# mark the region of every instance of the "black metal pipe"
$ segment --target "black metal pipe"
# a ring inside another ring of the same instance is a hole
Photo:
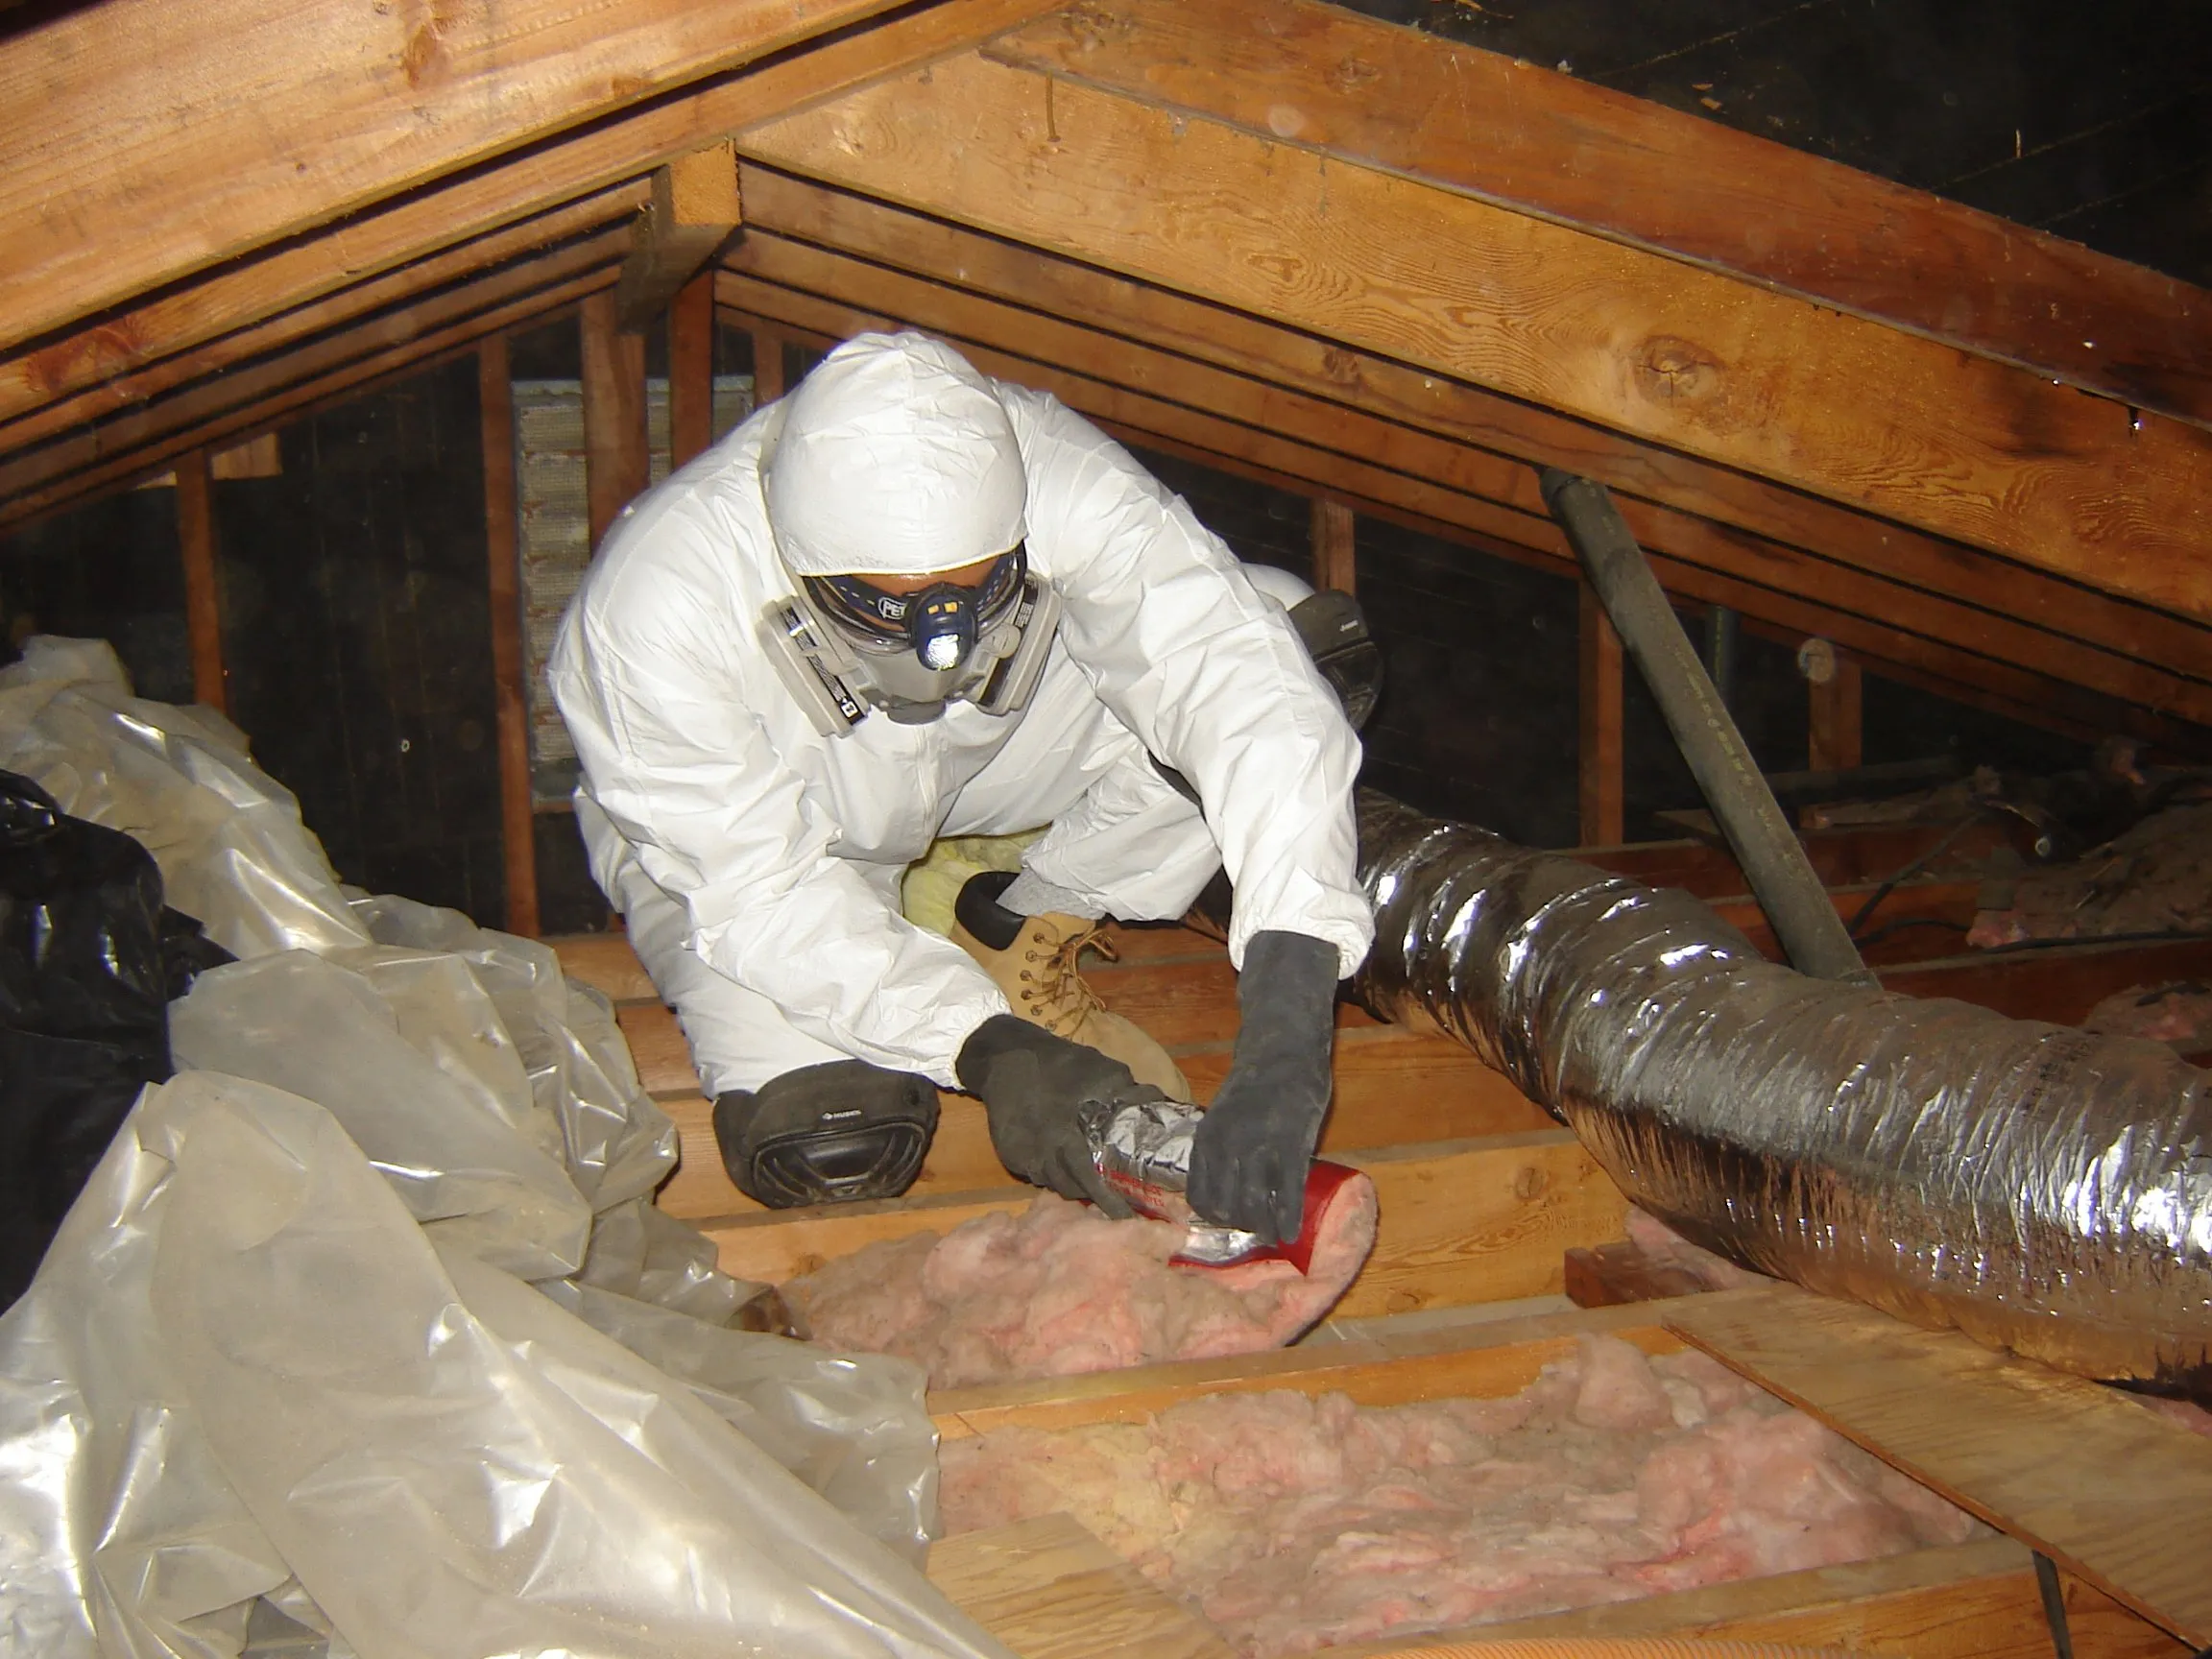
[[[2062,1586],[2055,1562],[2040,1551],[2034,1551],[2033,1563],[2043,1609],[2052,1640],[2056,1659],[2075,1659]]]
[[[1638,544],[1602,485],[1553,468],[1541,471],[1541,490],[1622,640],[1648,685],[1678,745],[1791,965],[1814,978],[1871,983],[1871,976]]]

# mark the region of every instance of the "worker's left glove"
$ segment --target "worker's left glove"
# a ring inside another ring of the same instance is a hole
[[[1167,1098],[1158,1088],[1138,1083],[1126,1066],[1097,1050],[1073,1042],[1010,1013],[988,1018],[965,1042],[954,1062],[961,1088],[984,1100],[994,1148],[1010,1174],[1071,1199],[1088,1200],[1112,1218],[1129,1219],[1131,1209],[1101,1176],[1082,1126],[1087,1110],[1108,1118],[1123,1104]]]
[[[1335,946],[1300,933],[1270,929],[1255,934],[1246,947],[1238,986],[1241,1022],[1228,1076],[1195,1131],[1187,1195],[1199,1216],[1282,1243],[1299,1237],[1307,1175],[1331,1096],[1334,995],[1339,962]]]

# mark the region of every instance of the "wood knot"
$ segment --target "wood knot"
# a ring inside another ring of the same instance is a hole
[[[402,5],[400,22],[406,36],[398,63],[410,87],[419,90],[428,83],[443,79],[450,68],[445,38],[462,24],[467,0],[409,0]]]
[[[1514,1172],[1513,1189],[1515,1198],[1524,1203],[1532,1201],[1541,1195],[1550,1186],[1549,1175],[1539,1166],[1527,1164]]]
[[[1351,93],[1380,79],[1382,73],[1381,68],[1353,55],[1342,59],[1328,71],[1325,78],[1328,85],[1339,93]]]
[[[1358,357],[1355,353],[1337,347],[1329,347],[1324,349],[1321,364],[1323,372],[1334,382],[1346,386],[1357,385],[1360,379],[1360,365]]]
[[[1082,0],[1060,14],[1060,22],[1071,45],[1081,52],[1092,52],[1125,39],[1135,33],[1136,25],[1126,14],[1113,7],[1091,0]]]
[[[1706,350],[1690,341],[1678,337],[1658,336],[1647,341],[1634,365],[1638,387],[1647,397],[1659,402],[1683,402],[1708,397],[1719,390],[1724,373],[1723,366]]]

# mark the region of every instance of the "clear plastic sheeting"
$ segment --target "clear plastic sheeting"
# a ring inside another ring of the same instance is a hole
[[[136,698],[111,647],[102,641],[34,636],[24,643],[22,661],[0,670],[0,767],[33,777],[71,814],[127,832],[147,848],[160,868],[168,903],[202,923],[206,934],[241,959],[288,949],[325,950],[368,943],[366,932],[348,908],[322,846],[302,825],[295,798],[252,763],[242,733],[204,706],[186,709]]]
[[[84,1659],[213,1659],[288,1630],[340,1659],[544,1652],[577,1655],[1006,1656],[914,1572],[935,1519],[935,1441],[918,1368],[892,1358],[840,1359],[781,1338],[728,1329],[760,1289],[719,1273],[710,1241],[648,1204],[677,1160],[674,1125],[643,1094],[608,1002],[565,979],[551,950],[404,899],[346,893],[285,792],[252,766],[241,736],[216,714],[135,700],[106,645],[40,638],[0,680],[0,763],[40,780],[68,809],[136,836],[159,862],[173,901],[243,960],[204,974],[169,1017],[180,1075],[141,1096],[0,1334],[0,1649]]]
[[[372,1659],[550,1652],[613,1659],[737,1655],[1006,1659],[1006,1652],[880,1540],[915,1541],[894,1527],[867,1537],[832,1503],[859,1486],[926,1485],[929,1431],[913,1368],[883,1361],[837,1361],[573,1286],[552,1297],[456,1248],[438,1249],[329,1112],[262,1084],[192,1071],[147,1093],[67,1219],[36,1283],[0,1326],[0,1646],[48,1657],[238,1654],[257,1600],[334,1635],[331,1647]]]
[[[1435,1024],[1472,1048],[1568,1124],[1637,1204],[1743,1264],[2088,1376],[2212,1392],[2212,1079],[2156,1044],[2006,1018],[1978,1007],[1816,981],[1767,961],[1701,902],[1427,817],[1368,790],[1359,801],[1362,881],[1377,910],[1377,944],[1355,986],[1379,1016]]]
[[[565,980],[552,949],[537,941],[478,927],[462,914],[391,895],[356,898],[351,907],[380,947],[449,953],[467,963],[500,1016],[528,1077],[532,1097],[557,1121],[569,1175],[596,1212],[651,1192],[676,1167],[677,1139],[673,1123],[645,1098],[611,1006],[599,992]]]
[[[393,1011],[367,976],[301,950],[238,963],[204,974],[171,1011],[171,1048],[179,1068],[223,1072],[281,1088],[326,1107],[435,1239],[457,1243],[526,1279],[565,1277],[583,1266],[591,1213],[559,1160],[530,1130],[519,1065],[513,1069],[517,1098],[500,1100],[471,1070],[465,1083],[408,1040]]]

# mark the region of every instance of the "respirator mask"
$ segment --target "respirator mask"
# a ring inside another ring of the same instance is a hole
[[[996,716],[1024,709],[1041,679],[1059,616],[1058,594],[1029,571],[1022,544],[993,560],[980,579],[971,585],[940,580],[911,593],[894,593],[858,575],[807,576],[798,581],[798,593],[773,601],[763,613],[758,634],[784,683],[825,736],[843,735],[874,709],[902,724],[922,724],[940,718],[952,701],[966,701]]]

